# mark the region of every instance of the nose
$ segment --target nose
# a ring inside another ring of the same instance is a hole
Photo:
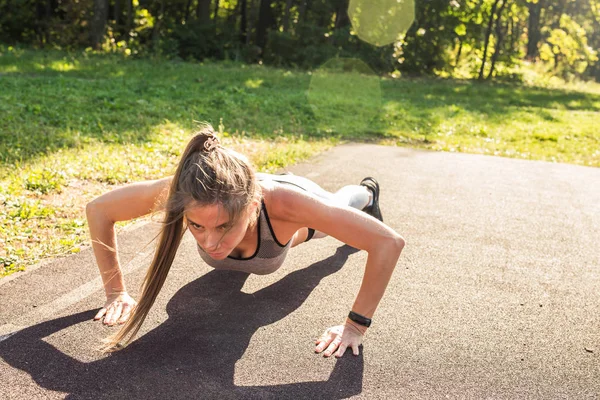
[[[201,240],[197,240],[204,249],[212,252],[216,251],[220,241],[220,236],[218,233],[214,232],[214,233],[207,232],[202,236],[204,237],[197,238]]]

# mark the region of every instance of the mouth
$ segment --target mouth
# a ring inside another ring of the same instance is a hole
[[[214,252],[216,253],[211,252],[207,252],[207,254],[213,258],[217,257],[221,257],[224,253],[225,252]]]

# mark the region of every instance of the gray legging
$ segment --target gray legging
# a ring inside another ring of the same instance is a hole
[[[349,206],[361,210],[368,205],[371,199],[371,192],[365,186],[357,185],[346,185],[334,193],[328,192],[317,184],[309,179],[304,177],[293,175],[278,175],[263,173],[256,173],[258,180],[271,180],[283,183],[292,184],[313,194],[324,199],[331,200],[343,206]],[[321,238],[327,236],[326,234],[309,228],[309,234],[307,241],[313,238]]]

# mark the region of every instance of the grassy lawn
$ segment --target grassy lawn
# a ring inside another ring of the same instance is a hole
[[[178,158],[195,127],[195,121],[207,121],[220,131],[225,143],[247,154],[262,171],[272,171],[306,158],[329,147],[348,140],[364,140],[438,150],[457,151],[600,166],[600,135],[596,133],[600,117],[600,85],[588,85],[584,89],[527,87],[442,80],[391,79],[345,73],[306,72],[226,63],[210,64],[141,60],[79,53],[19,51],[0,47],[0,277],[48,258],[79,251],[88,241],[84,212],[85,202],[117,185],[138,180],[158,178],[172,173]]]

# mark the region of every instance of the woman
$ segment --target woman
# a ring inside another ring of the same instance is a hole
[[[404,245],[403,238],[383,223],[378,203],[379,187],[374,178],[365,178],[360,185],[348,185],[332,195],[308,179],[292,175],[275,175],[255,173],[245,157],[234,151],[221,146],[211,126],[207,125],[189,142],[173,177],[132,184],[104,194],[88,204],[86,211],[95,255],[105,287],[107,302],[94,318],[108,325],[125,324],[107,343],[106,350],[115,350],[122,347],[121,340],[128,344],[135,337],[163,285],[185,231],[189,230],[197,242],[199,255],[212,268],[232,269],[261,274],[273,272],[281,266],[289,249],[311,239],[330,235],[351,246],[368,252],[365,274],[356,300],[343,325],[329,328],[316,342],[316,352],[341,357],[349,346],[357,356],[359,346],[388,283]],[[143,282],[139,304],[127,294],[116,251],[115,222],[136,218],[158,210],[165,211],[165,219],[153,260]]]

